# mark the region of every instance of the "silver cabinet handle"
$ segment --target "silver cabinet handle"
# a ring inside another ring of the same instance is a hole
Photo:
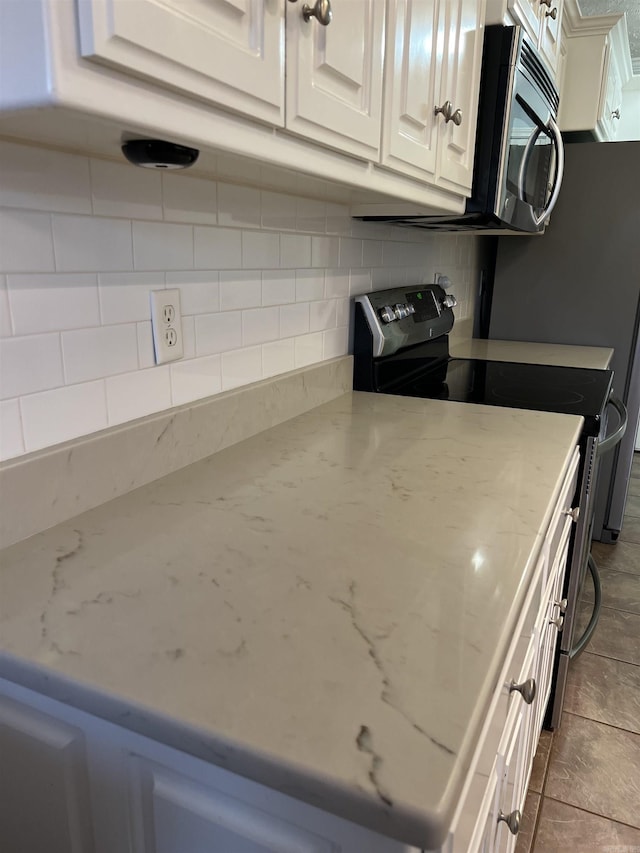
[[[560,615],[552,619],[551,619],[549,624],[554,625],[558,631],[562,630],[564,622],[564,616]]]
[[[456,126],[460,126],[462,122],[462,112],[459,108],[454,111],[452,101],[446,100],[442,106],[434,108],[434,115],[443,114],[446,123],[452,121]]]
[[[561,614],[565,613],[568,605],[568,601],[565,597],[559,601],[554,601],[554,606],[557,606],[559,609]]]
[[[563,514],[569,516],[574,522],[578,521],[580,513],[580,507],[576,507],[568,510],[563,510]]]
[[[545,5],[549,8],[551,8],[551,6],[552,0],[540,0],[540,4],[541,6]]]
[[[496,822],[505,822],[511,833],[514,835],[518,834],[520,828],[522,817],[521,812],[517,809],[508,814],[504,814],[501,809]]]
[[[532,704],[535,698],[537,690],[536,682],[534,678],[531,678],[520,684],[519,684],[512,680],[509,686],[509,692],[519,692],[522,696],[526,704]]]
[[[551,17],[554,21],[555,19],[556,21],[558,12],[557,7],[555,7],[549,11],[545,12],[545,17]]]
[[[311,18],[315,17],[319,24],[323,26],[328,26],[332,20],[332,12],[330,0],[317,0],[313,6],[305,3],[302,8],[302,15],[305,22],[309,22]]]
[[[611,116],[612,119],[617,119],[619,120],[621,116],[619,107],[616,110],[612,111]]]

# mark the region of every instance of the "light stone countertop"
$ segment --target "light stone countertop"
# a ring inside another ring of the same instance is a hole
[[[436,847],[446,834],[560,485],[583,422],[579,417],[352,392],[0,552],[0,675],[148,735],[409,844]]]
[[[547,365],[601,369],[609,368],[614,352],[612,348],[513,341],[474,339],[450,342],[450,355],[455,358],[470,358],[499,361],[507,361]]]

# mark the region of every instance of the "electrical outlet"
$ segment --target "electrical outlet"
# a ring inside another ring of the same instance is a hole
[[[151,318],[156,365],[182,358],[184,354],[180,304],[180,290],[176,289],[151,291],[150,295],[151,307]]]

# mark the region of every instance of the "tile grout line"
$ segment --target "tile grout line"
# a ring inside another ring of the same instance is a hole
[[[640,737],[640,731],[636,731],[632,729],[627,729],[622,726],[602,721],[602,720],[580,714],[574,711],[566,711],[566,713],[579,718],[593,722],[599,725],[603,725],[609,728],[639,737]]]
[[[633,825],[607,816],[600,813],[588,810],[576,805],[554,797],[545,795],[547,799],[566,805],[581,812],[598,817],[611,823],[614,823],[638,831],[640,830],[640,826]],[[536,852],[532,849],[531,853],[535,853]],[[542,810],[542,804],[540,810]]]

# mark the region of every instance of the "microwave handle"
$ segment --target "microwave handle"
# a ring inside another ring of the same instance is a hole
[[[554,119],[550,117],[547,127],[550,131],[555,144],[557,157],[556,166],[556,174],[551,195],[546,208],[536,221],[536,225],[540,225],[548,217],[554,208],[558,199],[564,172],[564,146],[560,130]]]

